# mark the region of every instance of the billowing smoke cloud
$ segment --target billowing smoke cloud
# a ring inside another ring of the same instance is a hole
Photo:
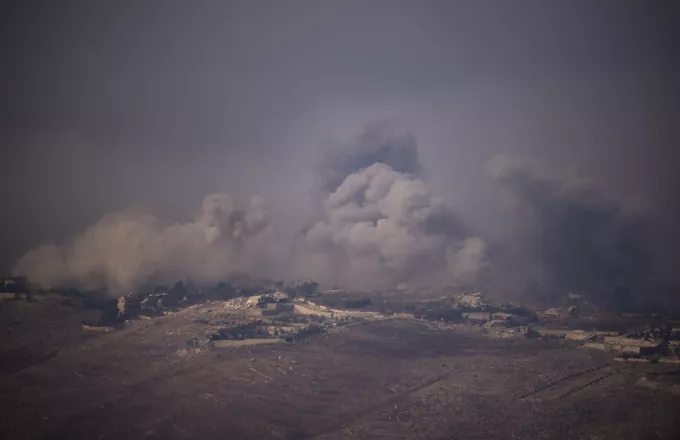
[[[543,176],[529,165],[511,161],[503,157],[497,157],[492,161],[490,169],[494,179],[502,187],[514,213],[516,251],[522,255],[522,263],[529,267],[535,281],[556,295],[564,295],[568,290],[596,296],[603,300],[607,299],[618,285],[639,293],[649,280],[652,268],[652,259],[647,249],[649,226],[644,216],[627,209],[621,204],[605,196],[585,182]]]
[[[321,215],[304,230],[305,265],[324,281],[347,285],[384,286],[406,283],[422,285],[463,283],[473,280],[485,262],[485,244],[480,238],[468,236],[466,229],[442,200],[431,195],[425,183],[414,175],[423,169],[418,161],[417,143],[414,136],[390,123],[375,123],[367,126],[358,137],[355,145],[328,155],[322,169],[326,191],[321,202]]]
[[[265,235],[269,228],[269,217],[261,198],[253,197],[247,209],[239,209],[231,198],[225,194],[218,193],[208,196],[203,202],[201,212],[193,222],[163,226],[152,215],[127,212],[106,214],[101,220],[70,242],[59,246],[53,245],[41,246],[30,251],[19,260],[13,270],[14,274],[27,276],[31,282],[47,288],[66,286],[77,286],[89,289],[105,289],[113,293],[125,292],[141,283],[153,280],[173,281],[188,275],[198,280],[218,280],[233,271],[250,269],[258,260],[257,240]]]
[[[249,272],[253,275],[302,275],[342,285],[369,286],[394,286],[401,283],[438,284],[471,281],[485,263],[485,243],[479,238],[470,236],[465,227],[441,200],[431,195],[425,183],[417,177],[421,170],[415,136],[393,124],[381,122],[367,125],[350,147],[331,150],[320,167],[321,180],[315,215],[304,230],[295,258],[278,254],[270,233],[269,217],[260,198],[254,198],[247,209],[239,209],[231,198],[223,194],[211,195],[205,199],[200,215],[192,222],[163,226],[154,216],[130,212],[108,214],[92,227],[66,244],[42,246],[27,252],[14,267],[14,274],[26,276],[34,283],[44,287],[78,286],[88,289],[104,289],[114,293],[124,292],[148,281],[170,281],[189,276],[198,281],[217,281],[235,271]]]

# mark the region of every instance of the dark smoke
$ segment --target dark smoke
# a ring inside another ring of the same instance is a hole
[[[362,131],[353,141],[351,145],[343,145],[327,150],[319,168],[319,173],[324,191],[328,193],[335,191],[347,176],[377,163],[384,163],[396,171],[416,175],[420,174],[422,170],[418,155],[418,147],[415,135],[405,129],[395,122],[389,121],[375,121],[365,125]]]
[[[628,289],[639,295],[650,282],[653,266],[653,260],[648,248],[650,225],[645,216],[626,210],[622,204],[604,195],[588,184],[542,176],[527,165],[513,163],[497,157],[491,168],[495,180],[509,198],[515,217],[519,252],[529,259],[526,263],[535,269],[539,285],[557,295],[563,295],[571,291],[595,297],[602,301],[609,301],[617,287]]]

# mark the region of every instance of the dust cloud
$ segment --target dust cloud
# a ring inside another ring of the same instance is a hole
[[[221,192],[204,198],[201,211],[194,221],[163,226],[159,220],[151,215],[132,211],[110,213],[71,241],[60,245],[44,245],[31,250],[19,260],[13,270],[15,274],[26,276],[33,283],[44,288],[75,286],[90,290],[104,289],[113,293],[126,292],[144,282],[156,279],[175,279],[190,276],[206,281],[219,279],[229,272],[250,269],[258,260],[253,250],[257,241],[270,232],[269,215],[261,198],[253,197],[245,209],[238,207],[233,199]]]

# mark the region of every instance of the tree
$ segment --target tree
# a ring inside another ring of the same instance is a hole
[[[188,292],[185,286],[183,281],[179,281],[175,283],[168,293],[168,294],[164,303],[168,305],[174,305],[178,303],[184,299],[188,294]]]
[[[217,297],[224,300],[236,297],[237,295],[236,289],[232,286],[224,282],[218,282],[215,288],[215,293]]]
[[[291,298],[293,298],[297,297],[297,290],[291,287],[285,287],[283,291]]]
[[[302,296],[314,296],[316,293],[318,289],[319,285],[319,283],[315,282],[305,282],[300,286],[299,287],[299,295]]]

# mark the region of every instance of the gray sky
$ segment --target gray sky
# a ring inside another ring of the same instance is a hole
[[[222,190],[244,200],[255,192],[263,196],[271,208],[273,228],[284,237],[299,229],[309,214],[315,166],[329,139],[346,139],[358,133],[365,122],[375,119],[397,119],[415,132],[428,186],[489,238],[511,233],[483,165],[498,152],[539,160],[548,168],[581,172],[609,194],[651,207],[674,231],[679,187],[680,96],[676,7],[671,2],[577,1],[249,1],[3,2],[0,49],[0,124],[3,251],[0,266],[4,272],[29,248],[50,241],[61,241],[85,229],[105,213],[132,205],[145,207],[167,220],[185,220],[196,212],[205,194]]]

